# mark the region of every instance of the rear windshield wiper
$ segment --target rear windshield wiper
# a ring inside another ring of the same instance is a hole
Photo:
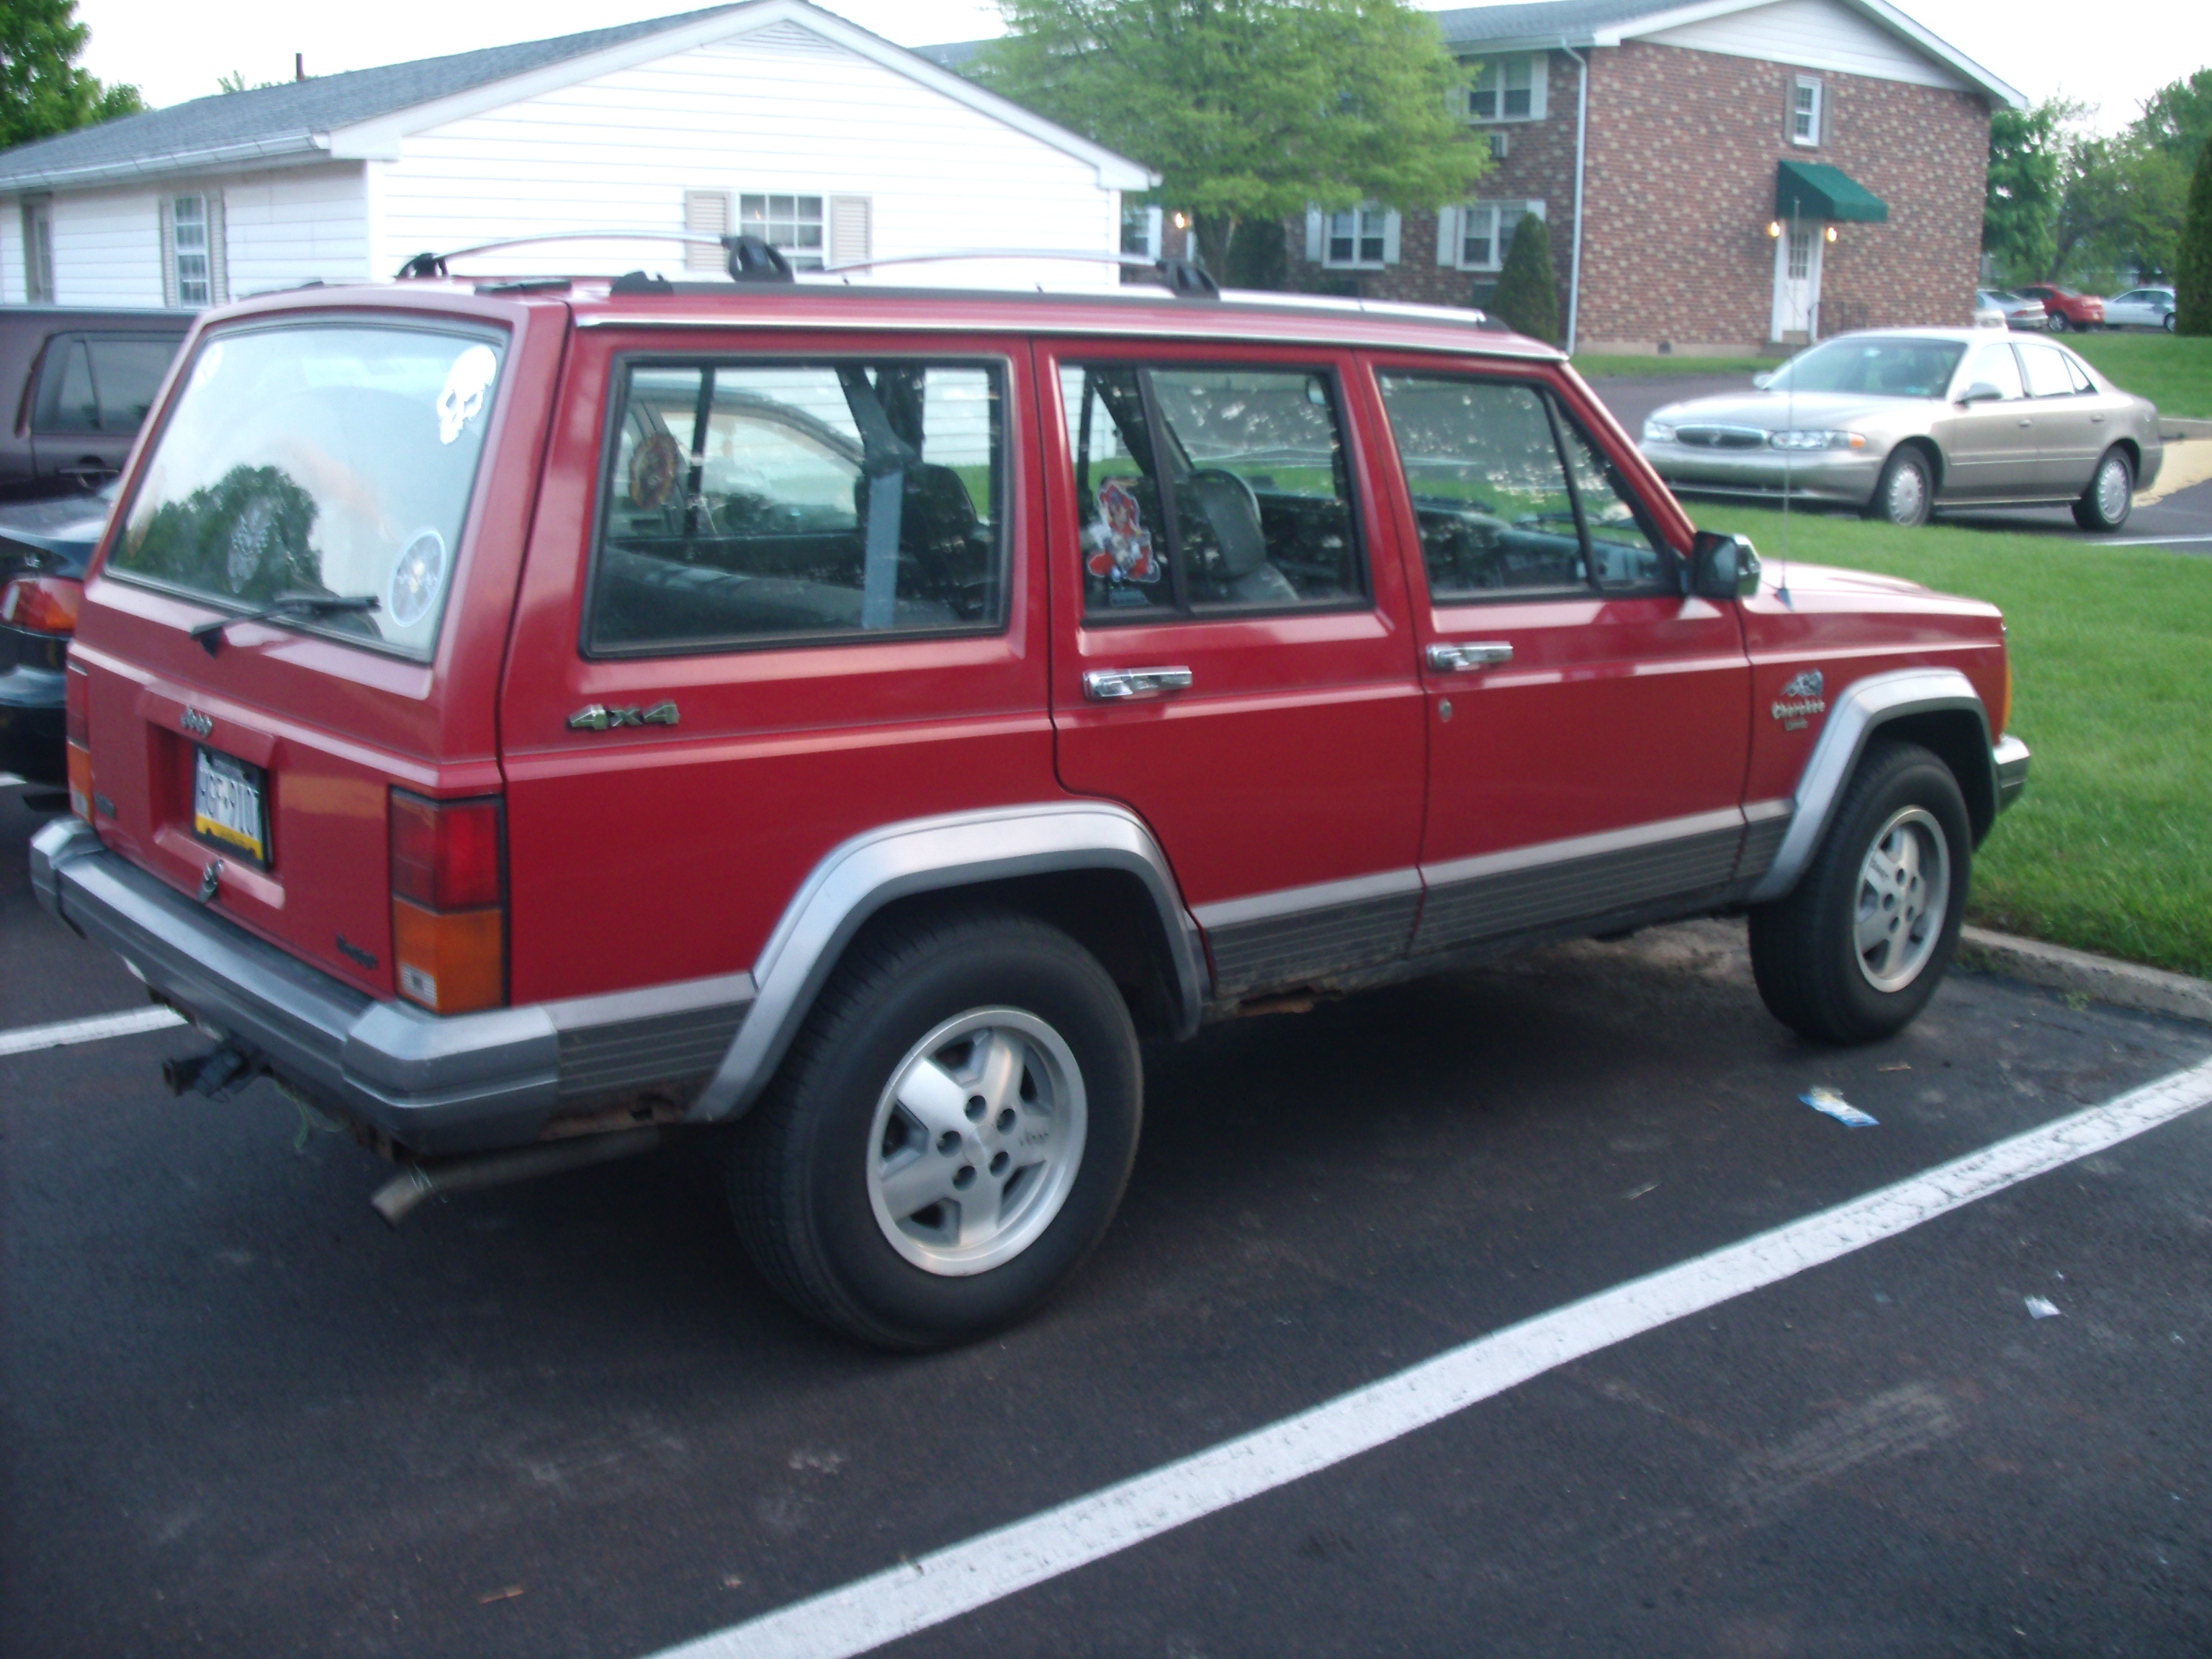
[[[212,657],[221,649],[226,628],[234,623],[271,619],[289,615],[326,616],[334,614],[373,612],[380,609],[380,600],[375,595],[318,595],[295,592],[280,595],[262,608],[195,625],[188,633]]]

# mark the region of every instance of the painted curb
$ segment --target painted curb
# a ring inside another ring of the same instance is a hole
[[[1960,966],[2002,974],[2034,985],[2136,1011],[2212,1024],[2212,981],[1969,926],[1962,929],[1956,957]]]
[[[2212,438],[2212,420],[2180,417],[2160,417],[2160,437],[2164,441],[2178,441]]]

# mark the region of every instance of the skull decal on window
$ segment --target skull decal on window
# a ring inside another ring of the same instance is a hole
[[[474,343],[462,351],[453,362],[435,405],[441,443],[452,445],[482,408],[498,372],[498,358],[489,346]]]

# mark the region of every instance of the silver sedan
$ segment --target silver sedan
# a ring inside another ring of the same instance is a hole
[[[1893,329],[1844,333],[1802,352],[1774,374],[1754,378],[1754,391],[1666,405],[1645,421],[1641,449],[1658,473],[1679,490],[1769,499],[1789,498],[1846,506],[1898,525],[1920,525],[1941,507],[2069,504],[2083,528],[2115,531],[2127,520],[2135,491],[2154,481],[2164,458],[2155,408],[2147,400],[2119,390],[2070,349],[2048,340],[2002,337],[1975,329]]]

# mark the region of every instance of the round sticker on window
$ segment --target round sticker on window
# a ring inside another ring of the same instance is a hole
[[[394,625],[402,629],[412,629],[430,613],[441,593],[447,570],[447,548],[441,535],[435,529],[422,529],[409,540],[394,565],[388,585],[386,612]]]
[[[264,564],[274,538],[276,507],[267,500],[255,497],[246,503],[233,523],[226,551],[224,577],[232,593],[241,593]]]
[[[441,444],[453,444],[482,408],[498,371],[498,360],[489,346],[474,343],[462,351],[453,363],[435,405]]]

